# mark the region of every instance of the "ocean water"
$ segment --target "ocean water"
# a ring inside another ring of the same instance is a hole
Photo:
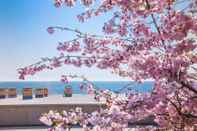
[[[85,92],[81,91],[79,87],[80,83],[80,82],[75,81],[67,84],[60,82],[0,82],[0,88],[10,88],[14,87],[17,88],[18,94],[21,94],[23,88],[30,87],[34,89],[37,88],[48,88],[49,92],[49,94],[63,94],[64,88],[67,86],[71,86],[74,94],[85,94]],[[154,84],[155,83],[151,81],[147,81],[141,84],[138,84],[134,82],[124,81],[97,81],[93,82],[96,87],[100,89],[108,89],[117,92],[124,92],[129,90],[121,90],[121,89],[129,84],[131,86],[127,86],[131,88],[128,88],[139,92],[147,92],[151,91]]]

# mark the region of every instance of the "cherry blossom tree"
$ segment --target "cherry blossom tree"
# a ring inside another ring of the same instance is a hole
[[[185,130],[194,130],[197,125],[197,89],[196,85],[197,75],[197,21],[196,17],[197,9],[197,0],[104,0],[100,1],[88,0],[81,0],[82,5],[88,7],[88,10],[76,16],[81,23],[93,17],[97,17],[108,12],[112,12],[111,18],[104,24],[102,28],[104,35],[91,34],[82,32],[79,30],[66,27],[52,26],[47,29],[48,33],[52,34],[58,31],[67,31],[75,34],[76,38],[70,41],[60,42],[57,48],[61,55],[51,58],[44,58],[40,61],[36,63],[18,70],[21,79],[25,79],[25,76],[32,75],[44,70],[51,70],[66,65],[72,65],[78,67],[84,66],[91,67],[96,67],[100,69],[110,70],[114,73],[123,77],[127,77],[140,83],[148,79],[154,80],[154,86],[152,91],[144,93],[130,92],[126,95],[118,94],[108,90],[101,90],[92,83],[83,77],[79,76],[84,81],[80,88],[95,96],[95,100],[105,99],[106,108],[100,109],[90,114],[82,112],[78,107],[76,110],[57,112],[51,111],[41,117],[41,121],[48,125],[52,126],[51,130],[59,130],[69,128],[74,124],[79,124],[87,131],[91,130],[102,131],[120,131],[128,127],[129,123],[146,118],[150,116],[154,116],[154,121],[160,126],[156,127],[160,129]],[[70,7],[74,6],[77,0],[55,0],[55,6],[58,7],[65,5]],[[67,82],[69,78],[73,78],[78,77],[76,75],[62,75],[62,81]],[[97,5],[92,6],[95,2]],[[139,127],[137,130],[143,129]]]

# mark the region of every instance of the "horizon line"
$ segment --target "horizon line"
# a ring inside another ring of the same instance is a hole
[[[0,82],[62,82],[59,80],[42,80],[44,81],[38,80],[27,80],[21,81],[23,80],[13,81],[9,81],[5,80],[7,81],[1,81],[0,79]],[[126,82],[136,82],[133,80],[88,80],[90,81],[97,82],[98,81],[111,82],[123,82],[121,81]],[[78,82],[83,80],[72,80],[74,81],[70,80],[69,82]],[[155,80],[143,80],[146,82],[147,81],[151,81],[151,82]]]

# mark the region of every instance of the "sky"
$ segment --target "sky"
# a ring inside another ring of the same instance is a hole
[[[53,35],[48,34],[46,31],[47,27],[52,26],[63,26],[80,29],[81,31],[91,33],[98,34],[102,34],[102,26],[105,21],[107,21],[109,14],[105,14],[105,15],[98,18],[93,18],[87,22],[82,24],[77,21],[76,16],[85,10],[85,7],[77,5],[71,8],[66,7],[62,8],[55,8],[53,4],[53,0],[0,0],[0,81],[19,81],[17,72],[17,68],[23,67],[29,65],[38,61],[43,57],[52,57],[58,54],[58,52],[56,49],[58,41],[63,41],[67,40],[72,39],[73,35],[69,33],[63,32],[58,32]],[[81,68],[77,68],[72,66],[64,66],[64,67],[51,71],[40,72],[34,76],[29,77],[25,80],[30,81],[59,81],[62,74],[70,74],[85,75],[88,79],[96,81],[106,81],[125,80],[125,78],[121,78],[116,75],[112,74],[108,71],[100,70],[96,68],[89,68],[85,67]]]

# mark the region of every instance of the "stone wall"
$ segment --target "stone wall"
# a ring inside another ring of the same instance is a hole
[[[30,126],[41,125],[43,124],[39,121],[39,117],[44,113],[49,112],[49,110],[55,110],[59,111],[72,109],[77,107],[81,107],[82,108],[84,112],[90,112],[94,111],[100,107],[105,105],[97,104],[58,104],[49,104],[41,105],[37,104],[35,105],[0,105],[0,126]]]

